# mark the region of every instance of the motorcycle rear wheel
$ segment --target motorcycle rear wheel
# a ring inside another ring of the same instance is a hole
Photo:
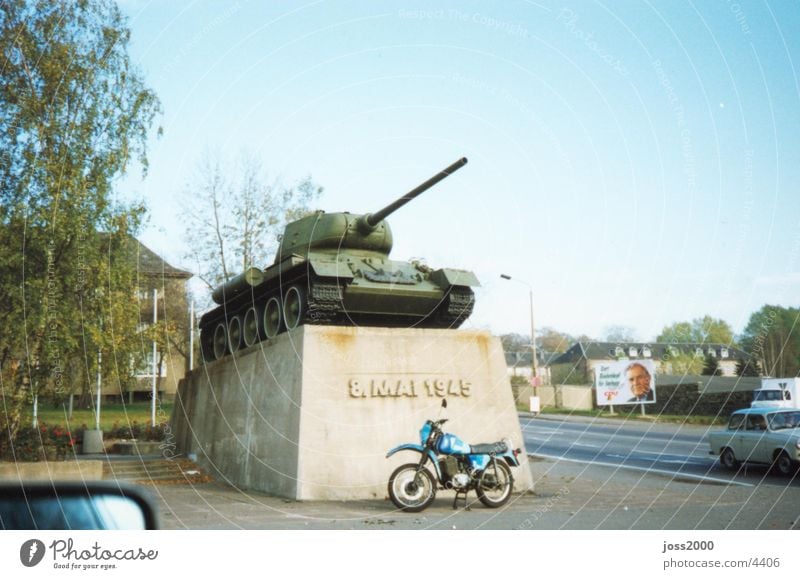
[[[419,464],[411,463],[400,466],[394,470],[389,479],[388,488],[389,495],[394,505],[405,512],[419,512],[430,506],[436,495],[436,486],[434,478],[426,468],[422,468],[418,474]]]
[[[502,459],[496,461],[496,471],[494,465],[491,464],[480,474],[476,490],[478,497],[483,504],[490,508],[498,508],[507,503],[510,498],[513,486],[513,477],[510,469]]]

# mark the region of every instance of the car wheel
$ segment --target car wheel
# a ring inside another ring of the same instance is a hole
[[[775,459],[774,463],[774,467],[776,471],[780,474],[784,476],[789,476],[793,474],[795,470],[796,466],[794,462],[786,452],[781,452]]]
[[[722,452],[719,459],[721,464],[725,469],[730,470],[734,470],[738,468],[740,464],[736,458],[734,452],[729,448],[725,448]]]

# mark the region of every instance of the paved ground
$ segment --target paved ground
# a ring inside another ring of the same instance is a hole
[[[800,486],[788,480],[786,485],[734,486],[678,480],[663,476],[613,468],[547,460],[533,460],[530,466],[535,486],[534,492],[514,496],[505,509],[489,510],[476,501],[470,511],[451,509],[453,493],[443,491],[432,507],[417,515],[395,511],[390,501],[298,502],[252,492],[244,492],[215,483],[188,485],[153,485],[149,487],[160,506],[162,529],[538,529],[679,529],[800,529]]]

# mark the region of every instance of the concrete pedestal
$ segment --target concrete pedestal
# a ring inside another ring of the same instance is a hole
[[[174,410],[171,435],[179,452],[195,453],[199,464],[230,484],[299,500],[385,498],[389,475],[398,464],[418,461],[418,453],[402,452],[387,460],[386,451],[403,442],[419,443],[419,430],[427,418],[449,417],[445,429],[472,444],[493,442],[509,435],[517,446],[524,446],[500,341],[484,331],[396,329],[318,326],[304,326],[219,361],[198,367],[181,382]],[[525,456],[521,467],[513,469],[517,490],[529,489],[532,483]],[[440,411],[441,398],[447,398],[448,409]]]

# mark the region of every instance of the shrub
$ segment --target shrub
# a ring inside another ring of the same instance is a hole
[[[159,424],[154,427],[149,424],[143,425],[135,421],[122,426],[116,421],[112,426],[111,430],[107,433],[109,438],[126,439],[134,439],[144,441],[162,441],[165,437],[165,433],[166,423]]]
[[[71,432],[63,426],[42,423],[37,427],[27,426],[19,429],[15,438],[10,445],[2,458],[9,460],[14,460],[22,462],[32,462],[55,459],[64,460],[67,454],[72,451],[76,441]]]

